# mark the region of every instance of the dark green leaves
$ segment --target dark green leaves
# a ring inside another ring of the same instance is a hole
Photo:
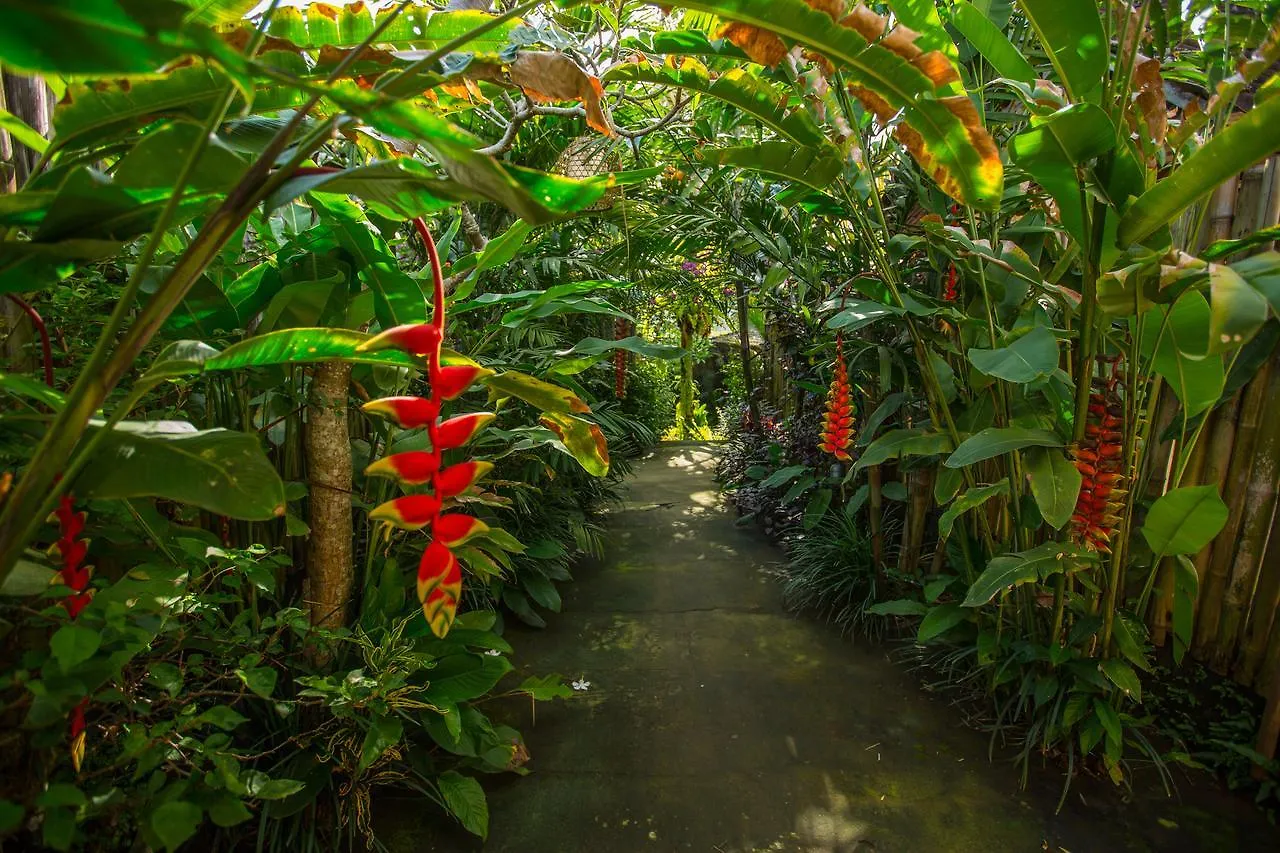
[[[968,350],[968,358],[975,368],[984,374],[1016,383],[1029,383],[1052,373],[1058,366],[1058,351],[1056,339],[1048,329],[1042,326],[1036,326],[1008,346],[991,350],[973,347]]]
[[[184,801],[170,801],[159,806],[151,813],[150,826],[167,851],[174,851],[194,835],[202,819],[201,809],[192,803]]]
[[[1175,488],[1157,499],[1151,508],[1141,529],[1144,537],[1157,558],[1168,555],[1194,554],[1204,548],[1224,528],[1228,515],[1228,508],[1219,495],[1216,485]]]
[[[1280,134],[1275,131],[1280,122],[1280,98],[1272,98],[1242,114],[1188,158],[1169,176],[1144,193],[1126,211],[1119,224],[1116,243],[1122,248],[1143,241],[1225,181],[1248,167],[1280,149]]]
[[[816,189],[821,189],[831,183],[840,173],[842,166],[840,158],[828,148],[801,147],[789,142],[772,141],[746,146],[701,149],[698,154],[706,163],[757,171],[779,178],[808,185]]]
[[[1101,85],[1106,75],[1109,55],[1107,43],[1097,5],[1093,0],[1019,0],[1018,4],[1035,30],[1059,77],[1073,100],[1082,101]]]
[[[487,803],[483,790],[477,780],[471,777],[461,775],[455,771],[445,771],[437,780],[438,787],[448,809],[468,831],[482,838],[487,837],[489,817]]]
[[[27,72],[67,75],[116,75],[151,72],[180,55],[178,30],[188,9],[170,0],[149,0],[145,3],[110,0],[6,0],[0,31],[0,61],[11,68]]]
[[[283,330],[249,338],[220,351],[199,341],[180,341],[167,347],[144,376],[144,381],[153,382],[212,371],[223,371],[284,364],[306,363],[332,359],[409,368],[422,367],[416,359],[398,350],[359,353],[358,346],[372,337],[365,333],[341,329],[320,329],[305,328]]]
[[[961,468],[992,457],[1027,447],[1062,447],[1064,442],[1050,430],[1009,427],[985,429],[962,442],[943,464],[949,468]]]
[[[970,588],[963,603],[965,608],[978,607],[992,600],[997,594],[1021,584],[1045,579],[1058,572],[1070,570],[1073,565],[1074,553],[1070,547],[1057,542],[1049,542],[1030,550],[998,556],[992,559]]]
[[[196,431],[190,424],[167,422],[120,424],[102,440],[93,458],[76,481],[75,492],[83,498],[116,499],[139,497],[161,497],[195,506],[233,518],[267,521],[285,513],[284,484],[263,451],[257,436],[225,430]]]
[[[1032,494],[1045,521],[1054,528],[1061,528],[1070,518],[1076,506],[1082,482],[1082,476],[1070,459],[1057,449],[1037,447],[1030,447],[1022,455],[1029,478]]]

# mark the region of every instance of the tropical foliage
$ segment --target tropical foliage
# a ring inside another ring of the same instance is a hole
[[[1274,2],[707,0],[703,2],[294,2],[0,0],[2,81],[38,79],[55,97],[51,116],[11,98],[0,111],[6,190],[0,197],[0,292],[12,306],[0,529],[5,741],[0,832],[55,849],[83,848],[91,838],[172,851],[209,826],[224,847],[374,848],[370,798],[386,785],[416,790],[477,835],[488,832],[481,774],[525,771],[521,735],[481,709],[490,696],[570,697],[555,675],[510,672],[507,618],[544,626],[577,557],[602,551],[600,513],[635,456],[660,437],[728,436],[721,472],[743,513],[785,538],[794,563],[787,596],[851,629],[909,628],[920,648],[996,708],[992,718],[1023,750],[1126,782],[1133,756],[1169,757],[1147,738],[1142,701],[1156,679],[1154,643],[1230,657],[1240,637],[1259,687],[1280,683],[1280,630],[1268,632],[1280,582],[1270,530],[1280,432],[1257,416],[1280,379],[1275,203],[1250,197],[1271,218],[1227,234],[1214,229],[1222,188],[1279,149]],[[1214,440],[1215,429],[1239,423],[1234,454],[1268,460],[1273,478],[1237,501],[1221,485],[1254,482]],[[1266,626],[1205,607],[1258,587]]]

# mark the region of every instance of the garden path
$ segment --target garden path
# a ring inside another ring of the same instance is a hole
[[[525,702],[505,709],[530,746],[532,776],[486,779],[491,811],[491,838],[483,847],[460,836],[423,839],[421,809],[406,803],[383,804],[382,835],[394,851],[482,850],[506,853],[573,853],[809,851],[816,853],[1013,851],[1252,850],[1257,816],[1246,803],[1218,798],[1214,814],[1162,796],[1119,807],[1117,794],[1081,783],[1056,817],[1057,773],[1044,770],[1044,788],[1019,792],[1015,767],[987,760],[987,737],[961,725],[958,711],[921,690],[918,678],[889,657],[889,648],[850,643],[827,625],[786,612],[772,571],[782,554],[753,530],[736,525],[713,481],[714,447],[667,443],[639,465],[625,504],[610,516],[610,552],[601,564],[582,566],[565,590],[564,610],[542,631],[510,629],[520,676],[553,672],[591,684],[570,701],[540,704],[534,721]]]

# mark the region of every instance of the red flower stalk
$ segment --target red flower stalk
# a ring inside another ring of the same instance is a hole
[[[429,323],[404,325],[383,332],[360,345],[361,351],[395,348],[426,358],[430,397],[394,397],[371,401],[363,407],[366,412],[381,414],[404,428],[426,427],[431,449],[397,454],[375,461],[366,470],[366,475],[391,477],[404,485],[427,485],[431,493],[406,495],[387,502],[371,511],[370,518],[407,530],[428,530],[431,537],[422,555],[417,574],[417,591],[427,621],[436,637],[445,637],[454,621],[462,588],[461,567],[452,549],[489,529],[482,521],[457,512],[448,512],[452,499],[468,490],[493,467],[488,463],[469,460],[445,467],[442,457],[444,451],[466,445],[495,416],[490,413],[470,413],[440,421],[442,403],[459,397],[476,381],[493,372],[474,365],[441,365],[441,349],[446,327],[442,268],[435,243],[421,218],[413,222],[426,247],[433,276],[433,316]]]
[[[62,604],[71,619],[75,619],[92,598],[92,590],[88,587],[92,576],[92,567],[83,565],[89,543],[80,537],[85,525],[86,513],[74,511],[74,498],[70,495],[63,495],[54,513],[59,526],[59,538],[52,547],[59,555],[62,565],[59,575],[60,582],[73,591],[63,599]],[[88,701],[87,696],[74,707],[69,719],[70,755],[75,770],[79,772],[85,752],[87,737],[86,733],[85,712]]]
[[[1116,393],[1118,379],[1113,367],[1113,377],[1105,383],[1099,383],[1102,390],[1091,393],[1084,439],[1075,451],[1075,463],[1082,476],[1082,485],[1071,521],[1075,538],[1088,550],[1110,553],[1110,540],[1119,518],[1120,500],[1127,491],[1123,488],[1123,408]]]
[[[848,452],[852,431],[852,410],[850,396],[850,388],[842,345],[842,335],[838,332],[836,342],[836,357],[833,366],[833,378],[829,388],[819,449],[842,461],[849,461],[851,458]]]
[[[948,274],[946,286],[943,295],[944,301],[948,302],[952,302],[956,301],[958,293],[957,286],[958,277],[956,268],[954,263],[950,263],[948,269]]]

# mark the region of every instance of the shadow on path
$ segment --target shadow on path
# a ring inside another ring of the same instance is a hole
[[[603,564],[583,566],[565,592],[564,609],[543,632],[511,628],[519,676],[556,672],[591,684],[571,701],[540,704],[535,724],[525,704],[507,709],[531,748],[530,776],[487,779],[492,827],[488,844],[422,836],[425,813],[419,804],[385,800],[380,804],[382,835],[395,852],[480,849],[505,853],[572,853],[810,851],[817,853],[952,851],[1172,851],[1280,849],[1271,830],[1246,803],[1218,797],[1216,814],[1162,797],[1123,807],[1113,791],[1074,789],[1067,810],[1055,817],[1058,773],[1045,768],[1040,790],[1020,791],[1014,767],[988,761],[986,736],[960,726],[958,712],[920,690],[917,679],[887,658],[887,650],[850,643],[827,626],[786,613],[771,572],[781,553],[755,532],[736,526],[712,479],[714,449],[705,445],[662,445],[639,466],[624,504],[610,519],[610,550]]]

